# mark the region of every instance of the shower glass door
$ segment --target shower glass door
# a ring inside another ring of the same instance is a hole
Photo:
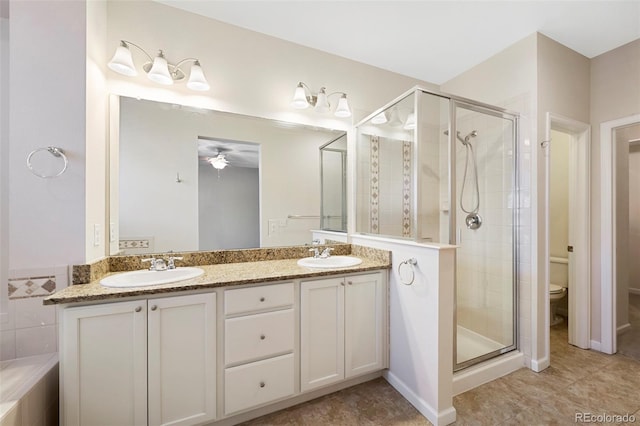
[[[452,100],[452,131],[449,137],[449,153],[451,160],[451,206],[450,231],[451,243],[458,245],[456,268],[456,316],[454,361],[455,371],[509,351],[516,349],[517,306],[516,299],[516,212],[517,204],[516,153],[517,117],[488,108]]]

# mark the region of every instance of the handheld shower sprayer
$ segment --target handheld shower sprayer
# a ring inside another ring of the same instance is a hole
[[[473,229],[479,228],[482,224],[482,218],[478,213],[480,205],[479,185],[478,180],[477,166],[475,154],[470,139],[476,137],[478,134],[477,130],[473,130],[464,137],[461,137],[460,132],[456,132],[456,137],[462,144],[465,148],[465,160],[464,177],[463,177],[459,204],[461,209],[468,214],[465,221],[468,228]],[[463,203],[469,172],[470,166],[473,168],[472,173],[472,177],[475,188],[475,192],[472,198],[475,202],[473,208],[467,209]],[[444,134],[449,136],[449,131],[445,129]],[[471,162],[468,160],[471,156]]]

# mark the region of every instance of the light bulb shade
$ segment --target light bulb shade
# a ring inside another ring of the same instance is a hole
[[[153,81],[157,83],[165,85],[169,85],[173,84],[173,79],[169,73],[168,64],[161,51],[160,54],[154,58],[153,64],[148,74],[148,78]]]
[[[330,111],[330,106],[329,104],[327,95],[324,87],[322,88],[321,88],[317,95],[317,98],[315,107],[315,111],[319,113],[326,113]]]
[[[346,96],[346,94],[342,94],[338,102],[338,104],[334,113],[336,117],[344,118],[349,117],[351,116],[351,112]]]
[[[386,114],[387,113],[383,111],[375,116],[371,119],[372,124],[383,124],[387,122],[388,120]]]
[[[389,126],[394,127],[398,127],[402,126],[402,122],[399,118],[397,109],[394,107],[391,111],[390,118],[389,123],[388,121]]]
[[[201,67],[199,61],[195,61],[191,67],[189,80],[187,83],[187,87],[192,90],[201,91],[206,91],[210,89],[210,85],[208,83],[205,77]]]
[[[213,158],[209,159],[209,162],[215,169],[220,170],[224,169],[229,163],[225,158],[223,154],[219,154],[218,156]]]
[[[404,125],[404,129],[407,130],[412,130],[416,128],[416,118],[415,113],[411,112],[408,116]]]
[[[113,57],[109,63],[108,62],[108,67],[112,70],[118,73],[129,76],[136,76],[137,72],[134,65],[131,52],[128,47],[123,41],[117,48]]]
[[[305,90],[302,84],[303,83],[299,83],[295,90],[295,92],[291,104],[292,107],[298,109],[304,109],[309,107],[309,103],[306,96]]]

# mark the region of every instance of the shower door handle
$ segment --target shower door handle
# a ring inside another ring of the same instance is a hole
[[[568,252],[573,252],[574,250],[573,246],[568,246],[567,248]]]

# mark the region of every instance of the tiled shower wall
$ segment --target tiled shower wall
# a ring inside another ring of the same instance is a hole
[[[527,278],[530,267],[530,206],[529,197],[530,147],[525,138],[521,138],[519,149],[519,176],[520,194],[516,193],[512,183],[513,164],[515,152],[511,145],[511,129],[502,125],[502,120],[495,118],[488,119],[476,113],[465,113],[458,116],[458,128],[463,137],[473,130],[478,130],[478,136],[472,140],[477,161],[480,198],[480,213],[484,223],[478,230],[468,230],[464,224],[465,213],[460,209],[459,199],[465,164],[465,148],[457,141],[456,151],[457,203],[457,219],[461,240],[458,252],[457,285],[457,319],[459,325],[505,345],[512,344],[513,267],[515,254],[513,240],[513,214],[519,199],[519,225],[517,229],[519,238],[518,257],[517,261],[519,268],[518,282],[520,307],[528,306],[530,282]],[[520,331],[528,330],[531,312],[521,309],[519,313]],[[521,111],[527,106],[523,99],[514,99],[506,108]],[[465,192],[466,206],[472,205],[471,199],[466,197],[475,191],[468,183]],[[521,349],[528,350],[529,336],[521,336]]]
[[[43,306],[43,298],[57,290],[67,286],[68,279],[67,266],[19,270],[10,270],[8,281],[2,284],[7,287],[8,300],[7,305],[7,317],[0,325],[0,360],[5,360],[49,353],[57,352],[57,315],[55,306]]]

